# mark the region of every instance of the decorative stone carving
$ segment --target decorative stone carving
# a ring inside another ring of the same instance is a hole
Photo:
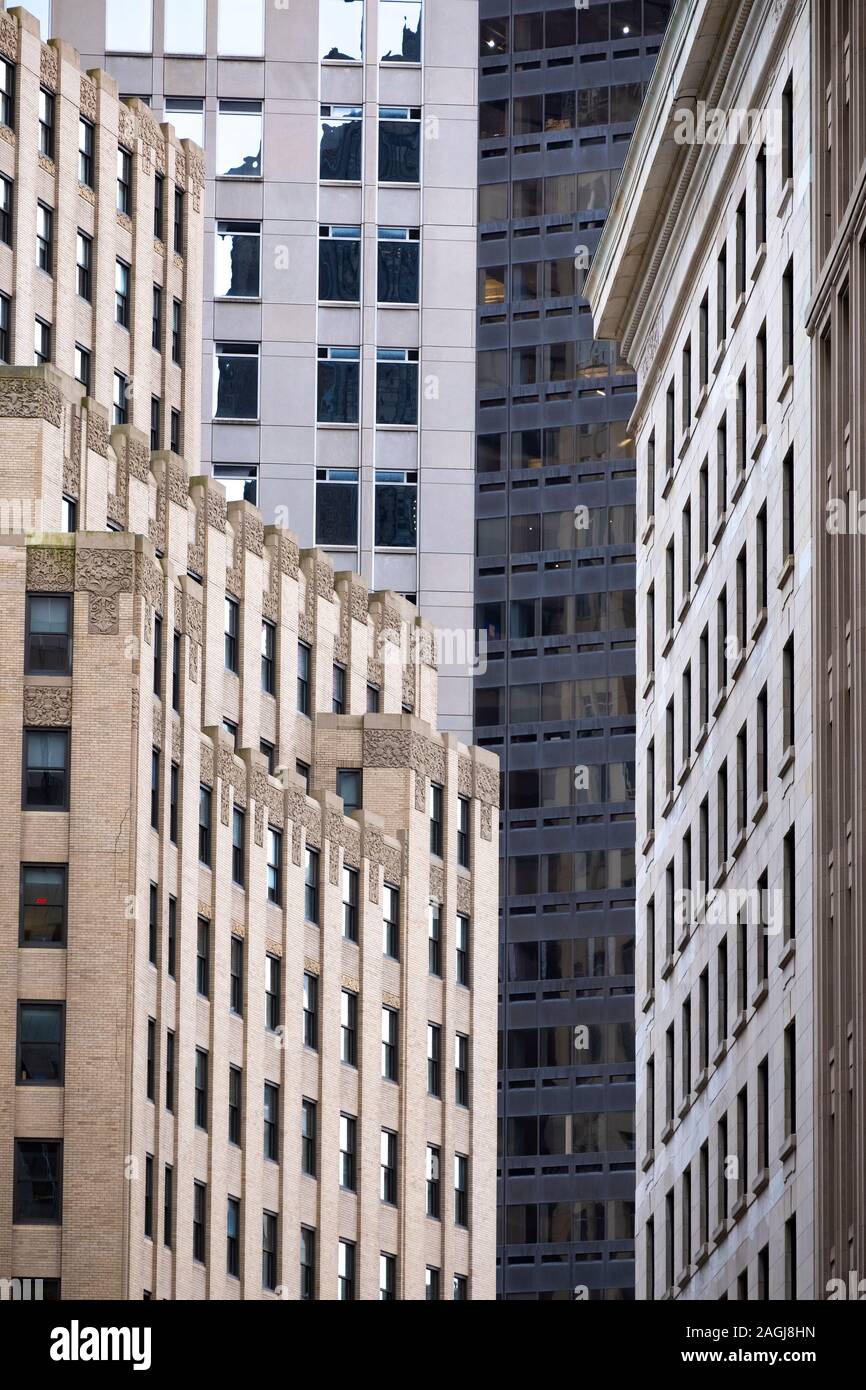
[[[471,910],[471,879],[458,874],[457,881],[457,908],[458,912],[464,915],[469,915]]]
[[[383,991],[383,1004],[391,1008],[398,1009],[400,1008],[400,997],[390,992]]]
[[[151,723],[152,731],[152,743],[153,747],[161,750],[163,746],[163,741],[161,717],[161,708],[155,696],[152,702],[152,719]]]
[[[399,887],[402,877],[402,854],[400,850],[392,846],[384,846],[384,872],[386,882]]]
[[[360,981],[355,977],[351,977],[347,975],[341,975],[341,986],[355,993],[360,993]]]
[[[131,693],[131,719],[133,726],[137,728],[139,721],[139,715],[140,701],[138,689],[133,689]]]
[[[345,638],[336,638],[334,645],[334,660],[339,663],[346,665],[349,661],[349,644]]]
[[[366,586],[359,583],[351,583],[349,593],[349,608],[352,618],[366,624],[369,618],[369,594]]]
[[[295,822],[292,829],[292,863],[298,867],[301,863],[301,845],[302,841],[300,824]]]
[[[40,153],[38,156],[38,164],[46,173],[53,177],[55,173],[55,165],[53,160],[44,154]]]
[[[471,758],[461,754],[458,759],[458,791],[461,796],[472,798],[472,762]]]
[[[122,100],[118,106],[118,140],[131,148],[136,138],[136,123],[135,116],[130,106]]]
[[[62,423],[62,397],[57,387],[40,377],[24,377],[2,376],[0,380],[0,416],[11,418],[42,419],[59,428]]]
[[[212,904],[203,900],[199,900],[197,906],[197,914],[210,922],[212,915]]]
[[[334,572],[330,565],[324,561],[318,560],[315,567],[315,591],[318,596],[330,602],[334,601]]]
[[[500,798],[499,785],[499,772],[476,762],[475,767],[475,796],[486,805],[498,807]]]
[[[107,457],[110,440],[109,424],[106,417],[100,411],[90,408],[87,413],[87,447],[101,457]]]
[[[171,736],[171,749],[172,761],[179,764],[181,760],[182,747],[181,740],[181,731],[179,722],[176,719],[172,721]]]
[[[196,150],[189,148],[187,156],[188,182],[195,210],[201,212],[202,202],[202,196],[205,180],[204,163],[201,156]]]
[[[136,556],[135,573],[135,592],[143,596],[148,609],[153,608],[162,616],[164,612],[164,584],[162,572],[158,564],[140,551]],[[149,627],[149,613],[147,619]]]
[[[44,42],[41,46],[40,61],[40,85],[52,92],[56,92],[58,75],[58,62],[57,51]]]
[[[166,469],[168,480],[169,500],[186,510],[189,503],[189,489],[187,471],[182,462],[172,460],[168,464]]]
[[[304,956],[304,968],[309,973],[318,976],[320,973],[320,966],[319,962],[310,957]]]
[[[492,840],[492,807],[488,804],[482,804],[481,809],[480,834],[482,839],[488,842]]]
[[[73,547],[43,547],[27,546],[27,571],[26,580],[28,589],[49,592],[70,592],[74,587],[75,561],[75,551]]]
[[[131,550],[109,549],[78,549],[76,553],[75,572],[75,587],[89,594],[88,630],[91,634],[116,635],[119,629],[119,595],[124,592],[131,592],[134,584],[134,554]]]
[[[653,367],[658,351],[661,340],[663,324],[657,319],[650,329],[646,342],[643,356],[640,363],[639,376],[642,383],[646,380]]]
[[[200,782],[204,785],[212,788],[214,779],[214,769],[213,750],[210,744],[202,743],[200,750]]]
[[[175,181],[178,188],[184,191],[186,190],[186,158],[184,152],[180,147],[175,147]]]
[[[18,26],[13,18],[4,9],[0,14],[0,53],[14,63],[18,61]]]
[[[94,207],[96,206],[96,196],[94,190],[87,186],[79,184],[79,196],[82,200],[87,202]]]
[[[384,663],[368,657],[367,672],[367,679],[369,683],[381,688],[384,682]]]
[[[329,880],[332,886],[338,885],[340,881],[340,846],[332,840],[328,841],[329,851],[328,857],[329,863]]]
[[[165,519],[166,496],[164,483],[160,482],[157,487],[156,494],[155,514],[149,520],[149,537],[155,548],[159,551],[164,551],[166,534]]]
[[[125,453],[126,462],[129,474],[141,482],[148,483],[150,475],[150,455],[145,445],[140,441],[126,436]]]
[[[423,773],[416,770],[415,775],[415,810],[424,813],[426,809],[426,782]]]
[[[444,870],[439,866],[431,865],[430,870],[430,897],[433,900],[443,904],[445,895],[444,890]]]
[[[280,555],[282,572],[292,578],[297,579],[299,573],[300,559],[298,542],[293,535],[286,533],[280,537]]]
[[[215,488],[208,487],[207,492],[207,523],[221,533],[225,533],[227,517],[227,504],[225,496],[217,492]]]
[[[266,952],[270,955],[277,957],[281,959],[283,955],[282,943],[273,938],[266,938]]]
[[[42,726],[67,727],[71,726],[72,704],[72,689],[53,686],[39,686],[37,687],[25,687],[23,717],[25,726],[37,727]]]
[[[312,621],[306,614],[299,614],[298,619],[298,631],[299,639],[309,644],[313,643],[314,630]]]
[[[118,227],[132,234],[133,230],[133,226],[132,219],[125,213],[118,211],[116,213],[116,220]]]
[[[97,87],[87,76],[80,76],[80,115],[94,123],[97,118]]]
[[[243,542],[245,549],[262,558],[264,549],[264,526],[261,516],[245,509],[243,519]]]
[[[402,703],[410,707],[414,712],[415,706],[415,692],[416,688],[415,673],[414,667],[410,666],[404,666],[402,673]]]
[[[14,147],[16,143],[16,138],[15,134],[8,126],[0,125],[0,139]]]

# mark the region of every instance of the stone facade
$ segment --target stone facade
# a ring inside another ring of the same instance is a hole
[[[639,1298],[809,1298],[813,1297],[812,892],[811,371],[805,320],[810,290],[810,17],[806,5],[698,2],[676,7],[587,288],[600,336],[617,340],[638,370],[638,400],[632,421],[638,457],[638,660],[637,1076],[638,1080],[637,1291]],[[706,134],[715,109],[729,134]],[[748,113],[751,123],[730,138],[731,124]]]

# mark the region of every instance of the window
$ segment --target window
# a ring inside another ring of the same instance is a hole
[[[399,348],[377,348],[376,401],[376,421],[377,425],[418,426],[418,389],[419,353],[417,349]]]
[[[416,64],[421,63],[422,21],[422,0],[379,0],[378,43],[380,61]]]
[[[200,862],[209,867],[211,866],[211,823],[212,793],[210,788],[201,785],[199,799],[198,857]]]
[[[441,1029],[439,1025],[427,1022],[427,1086],[428,1094],[437,1098],[441,1097]]]
[[[782,285],[782,372],[793,370],[794,362],[794,269],[792,256],[783,272]]]
[[[795,551],[795,511],[794,488],[794,457],[792,444],[782,463],[782,559],[784,564],[789,558],[793,559]]]
[[[172,407],[170,414],[170,427],[169,446],[171,451],[177,454],[181,452],[180,438],[181,420],[180,411]],[[220,472],[217,467],[214,474],[219,478]]]
[[[208,1087],[208,1053],[203,1049],[197,1048],[195,1054],[194,1111],[196,1127],[207,1131]]]
[[[65,1035],[64,1004],[60,1002],[18,1002],[16,1078],[16,1085],[33,1085],[62,1086],[64,1082],[64,1045]]]
[[[166,964],[167,972],[170,978],[176,978],[176,927],[177,901],[174,896],[169,896],[168,903],[167,950],[167,960]],[[177,765],[172,763],[173,772],[176,771]]]
[[[468,1107],[469,1103],[469,1038],[465,1035],[458,1033],[455,1036],[455,1102],[459,1105]]]
[[[359,225],[320,225],[319,236],[318,297],[320,301],[333,302],[358,303],[361,297],[361,229]]]
[[[91,299],[92,271],[92,242],[91,238],[79,230],[76,236],[76,284],[77,294],[89,303]]]
[[[8,364],[10,360],[11,349],[10,328],[10,299],[4,294],[0,293],[0,362]]]
[[[276,1031],[279,1025],[281,1002],[281,959],[269,953],[265,956],[265,1026],[270,1031]]]
[[[244,958],[244,941],[239,937],[232,935],[230,946],[230,1011],[234,1014],[243,1016]]]
[[[66,867],[62,865],[38,864],[23,864],[21,868],[20,897],[19,945],[31,947],[60,946],[66,942]]]
[[[345,866],[342,871],[343,924],[342,933],[344,939],[356,943],[358,939],[358,911],[359,889],[359,875],[357,870]]]
[[[13,64],[4,59],[0,59],[0,123],[14,130],[15,84],[15,68]]]
[[[316,544],[327,546],[356,546],[358,539],[358,469],[316,468]]]
[[[174,363],[181,365],[181,335],[182,313],[182,302],[174,297],[172,304],[171,358]]]
[[[378,177],[380,183],[418,184],[420,180],[421,132],[420,124],[421,108],[380,106],[378,132]]]
[[[163,1216],[163,1238],[165,1247],[171,1250],[173,1241],[173,1167],[165,1164],[164,1171]]]
[[[428,809],[430,832],[430,853],[441,857],[443,840],[443,789],[441,785],[431,781],[429,785],[428,798]]]
[[[427,1301],[438,1301],[441,1297],[441,1284],[440,1271],[437,1267],[426,1266],[426,1292],[425,1296]]]
[[[39,153],[52,161],[54,157],[55,101],[53,94],[40,87],[38,105],[39,139],[38,143]]]
[[[261,101],[241,100],[220,100],[218,104],[217,123],[217,139],[216,176],[224,178],[260,178],[262,174],[262,105]]]
[[[396,1301],[396,1256],[382,1252],[380,1256],[379,1269],[380,1273],[379,1284],[379,1301]]]
[[[262,1239],[262,1287],[267,1290],[272,1290],[276,1289],[277,1262],[278,1219],[275,1213],[263,1210]]]
[[[282,900],[282,833],[268,825],[267,846],[267,887],[268,901],[281,906]]]
[[[381,304],[417,304],[419,300],[420,274],[420,230],[415,228],[396,228],[379,226],[378,234],[377,299]]]
[[[263,1118],[263,1152],[266,1159],[278,1161],[279,1147],[279,1087],[269,1082],[264,1082]]]
[[[226,595],[224,602],[224,660],[225,668],[235,674],[238,670],[239,603]]]
[[[71,671],[71,628],[72,614],[70,597],[66,595],[50,594],[46,595],[28,594],[27,599],[25,669],[28,674],[65,675]]]
[[[106,19],[105,42],[106,51],[114,53],[148,53],[152,46],[151,31],[151,8],[148,4],[140,7],[132,7],[124,0],[106,0]]]
[[[228,1106],[228,1139],[230,1143],[240,1147],[241,1141],[242,1072],[240,1068],[230,1066],[229,1071]]]
[[[204,1263],[205,1259],[206,1233],[206,1201],[207,1191],[206,1184],[196,1181],[194,1185],[193,1204],[193,1258],[195,1262]]]
[[[301,1151],[301,1165],[302,1173],[312,1177],[316,1177],[317,1169],[317,1106],[315,1101],[305,1098],[302,1102]]]
[[[465,1155],[455,1154],[454,1159],[454,1223],[460,1227],[468,1227],[468,1210],[469,1204],[468,1181],[468,1172],[469,1160]]]
[[[53,211],[46,205],[40,202],[37,206],[36,215],[36,262],[38,267],[51,276],[52,270],[53,246]]]
[[[52,353],[52,345],[51,340],[52,332],[51,325],[37,317],[34,326],[34,360],[36,365],[44,364],[50,362]]]
[[[131,215],[132,200],[131,193],[132,169],[132,157],[129,151],[118,145],[116,165],[116,208],[118,212],[127,216]]]
[[[395,1206],[397,1202],[397,1136],[394,1132],[382,1129],[380,1139],[380,1200],[389,1205]]]
[[[783,183],[793,179],[794,165],[794,126],[793,103],[793,74],[790,73],[782,93],[782,137],[781,160],[781,178]]]
[[[309,716],[310,710],[310,664],[311,648],[305,643],[299,641],[298,646],[297,688],[297,708],[300,713]]]
[[[382,1037],[382,1078],[394,1082],[398,1080],[399,1015],[397,1010],[383,1006],[381,1027]]]
[[[208,920],[200,916],[197,920],[197,946],[196,973],[197,993],[206,998],[210,997],[209,983],[210,977],[210,924]]]
[[[746,287],[746,199],[744,195],[737,209],[735,229],[735,250],[736,254],[735,271],[735,284],[737,299],[745,295]]]
[[[129,383],[127,377],[122,373],[115,371],[113,377],[113,404],[112,425],[127,424],[129,391]]]
[[[276,771],[276,750],[275,745],[263,739],[260,739],[260,752],[266,759],[268,775],[274,776]]]
[[[343,799],[345,813],[349,814],[361,808],[362,802],[362,772],[357,769],[337,769],[337,795]]]
[[[465,797],[458,797],[457,851],[458,863],[461,867],[470,868],[469,844],[470,828],[470,800]]]
[[[300,1297],[302,1301],[310,1301],[315,1299],[316,1241],[316,1233],[312,1228],[302,1227],[300,1245]]]
[[[305,971],[303,985],[303,1037],[304,1045],[314,1050],[318,1050],[318,977]]]
[[[786,944],[794,939],[796,931],[796,862],[794,832],[793,826],[785,836],[783,842],[783,939]]]
[[[262,0],[252,0],[239,7],[235,0],[219,0],[218,19],[218,52],[220,56],[238,57],[243,56],[261,57],[264,52],[264,17]]]
[[[257,222],[231,221],[218,221],[215,247],[215,263],[214,296],[218,298],[224,297],[254,299],[260,297],[261,261],[261,224]]]
[[[755,173],[755,242],[756,252],[766,245],[767,235],[767,156],[766,145],[762,145],[758,151],[756,158]]]
[[[795,697],[793,636],[790,636],[783,649],[782,674],[783,715],[782,726],[783,747],[786,751],[794,747],[795,739]]]
[[[358,995],[344,988],[341,992],[341,1047],[340,1056],[342,1062],[353,1067],[357,1066],[357,1033],[358,1011]]]
[[[168,97],[165,100],[165,110],[166,120],[172,125],[179,140],[189,138],[203,148],[205,143],[204,118],[204,103],[202,98]],[[179,254],[183,248],[176,246]]]
[[[356,1294],[356,1248],[353,1242],[340,1240],[338,1256],[338,1301],[354,1301]]]
[[[157,899],[158,893],[157,884],[151,883],[149,887],[148,947],[148,959],[150,964],[157,966],[158,915]]]
[[[319,347],[317,373],[317,422],[324,424],[357,424],[359,420],[360,350],[355,347]]]
[[[360,182],[362,163],[362,106],[330,105],[320,106],[320,144],[319,177],[322,182]]]
[[[440,1218],[441,1205],[440,1194],[440,1148],[428,1144],[426,1152],[426,1216],[436,1219]]]
[[[167,54],[195,55],[204,53],[205,21],[206,0],[166,0],[165,9],[164,50]]]
[[[74,372],[75,378],[85,389],[85,394],[90,395],[91,377],[91,353],[80,345],[76,343],[74,351]]]
[[[383,954],[394,959],[399,959],[399,936],[400,896],[398,888],[386,883],[384,887],[383,918]]]
[[[351,1191],[356,1191],[356,1118],[346,1114],[341,1114],[339,1129],[339,1179],[341,1188]]]
[[[25,729],[24,734],[24,772],[23,809],[36,810],[68,810],[69,752],[69,730],[37,729]]]
[[[227,1200],[226,1231],[227,1252],[226,1257],[226,1271],[229,1276],[239,1277],[240,1271],[240,1200],[230,1196]]]
[[[305,848],[305,857],[304,900],[305,919],[315,925],[319,925],[319,852],[313,849]]]
[[[165,186],[164,176],[157,172],[154,176],[154,203],[153,226],[153,235],[156,240],[162,241],[164,237],[164,208]]]
[[[332,713],[341,714],[345,713],[346,695],[346,668],[335,662],[332,668]]]
[[[13,1225],[49,1224],[58,1225],[62,1222],[62,1191],[63,1145],[61,1140],[41,1140],[15,1139],[14,1176]]]
[[[154,283],[152,290],[152,316],[151,339],[152,348],[157,352],[161,351],[162,335],[162,288]]]
[[[182,190],[176,188],[174,195],[173,224],[173,251],[179,255],[183,255],[184,245],[184,195]]]
[[[151,396],[150,424],[150,450],[156,452],[160,447],[162,427],[161,426],[161,416],[162,404],[159,396]]]
[[[216,368],[214,384],[213,411],[214,419],[258,419],[259,357],[259,347],[258,343],[218,342],[215,346],[215,362]]]
[[[456,921],[456,977],[458,985],[469,987],[470,977],[469,955],[470,951],[470,921],[467,916],[458,914]]]
[[[428,909],[428,974],[441,978],[441,905],[430,901]]]
[[[413,471],[377,469],[375,479],[375,543],[377,547],[410,549],[415,547],[417,542],[417,473]]]

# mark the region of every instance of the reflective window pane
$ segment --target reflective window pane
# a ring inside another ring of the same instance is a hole
[[[318,296],[321,301],[359,302],[361,278],[361,248],[359,227],[332,227],[329,236],[319,236],[319,281]]]
[[[360,61],[362,57],[363,23],[363,0],[320,0],[320,53],[323,60],[344,60]]]
[[[214,386],[213,414],[217,418],[258,418],[258,349],[256,345],[242,344],[218,344],[216,346],[216,368]]]
[[[380,229],[378,248],[378,302],[383,303],[417,303],[419,299],[419,278],[420,244],[418,240],[398,240],[389,238],[387,229]]]
[[[378,47],[381,61],[421,63],[422,9],[421,0],[380,0],[378,22]]]
[[[358,517],[358,470],[323,470],[326,474],[325,479],[317,481],[316,492],[316,545],[357,545]],[[345,479],[338,480],[341,473],[345,475]]]
[[[206,0],[165,0],[165,52],[173,54],[201,54],[205,52],[205,22]]]
[[[379,119],[379,143],[378,176],[381,183],[418,183],[420,179],[420,124],[419,120],[399,119]]]
[[[261,156],[262,142],[262,123],[261,104],[256,102],[224,101],[219,105],[217,132],[217,156],[216,177],[260,177],[262,172]]]
[[[383,359],[381,354],[377,366],[376,391],[376,424],[415,426],[418,420],[418,363]]]
[[[236,0],[219,0],[218,37],[218,51],[221,55],[242,56],[261,56],[263,52],[263,0],[244,0],[244,4],[238,4]]]
[[[332,356],[327,359],[320,359],[318,363],[317,386],[317,420],[321,423],[359,423],[359,377],[360,367],[357,350],[352,350],[355,359]]]
[[[413,485],[376,483],[376,498],[375,542],[377,546],[391,547],[414,548],[417,541],[417,487]]]
[[[204,119],[203,100],[199,98],[167,98],[165,105],[166,120],[173,126],[178,139],[191,139],[201,147],[204,148]]]
[[[260,292],[260,260],[261,240],[259,223],[229,222],[218,222],[215,244],[215,272],[214,293],[216,297],[258,298]]]
[[[361,177],[361,161],[362,123],[360,112],[356,115],[339,115],[344,108],[332,108],[323,112],[321,125],[320,160],[320,178],[324,180],[358,182]]]
[[[131,5],[128,0],[106,0],[106,21],[105,44],[107,51],[132,53],[149,52],[151,48],[151,25],[152,9],[151,4]]]

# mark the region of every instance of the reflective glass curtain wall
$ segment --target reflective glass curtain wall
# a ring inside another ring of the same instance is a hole
[[[672,5],[661,0],[591,0],[584,6],[513,0],[481,0],[476,528],[476,624],[487,636],[487,668],[476,680],[475,739],[501,754],[502,768],[498,1296],[509,1300],[634,1298],[634,959],[635,463],[627,423],[635,402],[634,384],[611,345],[593,342],[589,308],[580,296]]]

